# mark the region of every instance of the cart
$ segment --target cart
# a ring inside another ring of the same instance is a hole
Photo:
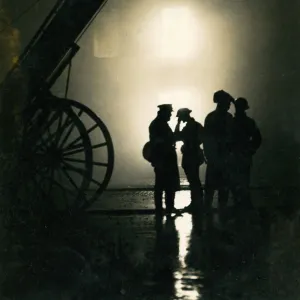
[[[112,175],[114,162],[114,152],[112,140],[107,128],[98,116],[87,106],[72,99],[55,97],[49,90],[69,65],[80,48],[76,43],[105,4],[105,0],[59,0],[48,15],[43,23],[12,69],[7,75],[1,86],[2,101],[8,101],[13,89],[18,88],[15,83],[17,75],[21,73],[26,79],[26,96],[24,108],[21,113],[22,123],[21,139],[17,153],[18,159],[15,182],[12,188],[12,193],[21,201],[37,199],[57,209],[62,210],[86,209],[101,195],[108,185]]]

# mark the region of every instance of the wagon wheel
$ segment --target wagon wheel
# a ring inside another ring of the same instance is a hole
[[[93,155],[91,142],[85,127],[79,118],[72,110],[71,102],[51,96],[41,101],[37,101],[27,109],[25,116],[25,125],[20,164],[19,181],[18,198],[25,200],[24,204],[28,202],[33,202],[36,198],[43,206],[50,205],[57,210],[72,210],[80,208],[85,205],[85,194],[92,178],[92,173]],[[68,139],[75,135],[83,146],[80,155],[75,156],[63,145],[67,145]],[[73,165],[74,160],[82,163],[80,168]]]
[[[92,170],[92,176],[90,179],[90,183],[88,191],[86,192],[85,203],[83,204],[83,208],[87,208],[101,195],[108,185],[112,175],[114,164],[114,150],[112,140],[108,130],[104,123],[100,119],[91,109],[80,103],[66,98],[67,103],[71,106],[73,111],[84,125],[87,133],[91,142],[91,146],[93,158],[93,162],[91,162],[90,167]],[[80,137],[76,137],[68,141],[62,141],[61,144],[65,152],[64,157],[66,159],[73,155],[78,155],[84,151],[84,148]],[[79,165],[83,162],[73,160],[73,164]]]

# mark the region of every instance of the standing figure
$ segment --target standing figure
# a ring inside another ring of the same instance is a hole
[[[180,190],[180,182],[177,158],[175,143],[176,143],[174,134],[168,123],[170,120],[173,110],[172,105],[168,104],[158,105],[159,110],[155,119],[151,123],[149,127],[150,142],[151,148],[151,163],[154,168],[155,176],[155,188],[154,195],[156,212],[161,215],[162,211],[162,202],[163,192],[165,192],[165,199],[166,213],[169,214],[174,210],[174,203],[176,191]]]
[[[205,134],[204,145],[204,151],[207,161],[207,165],[205,185],[205,203],[206,209],[210,210],[213,200],[214,193],[217,189],[218,193],[219,207],[222,213],[227,204],[229,193],[229,177],[228,162],[230,151],[230,145],[233,117],[228,111],[233,100],[232,96],[223,90],[220,90],[214,93],[213,100],[217,105],[216,109],[207,115],[204,125]]]
[[[252,164],[253,156],[261,145],[262,141],[261,133],[254,120],[247,116],[246,112],[249,108],[248,101],[244,98],[238,98],[234,103],[236,112],[233,119],[232,138],[232,161],[231,165],[232,171],[231,180],[232,190],[236,204],[251,205],[249,189],[251,168]]]
[[[183,141],[183,146],[181,147],[182,155],[182,168],[183,168],[190,186],[191,194],[191,201],[190,205],[186,207],[186,210],[190,212],[195,212],[202,208],[203,200],[203,194],[201,181],[199,175],[199,170],[200,166],[204,163],[204,155],[202,150],[199,146],[203,143],[204,133],[204,127],[200,123],[195,121],[195,119],[190,116],[191,110],[187,108],[183,108],[178,110],[177,114],[178,120],[175,130],[175,136],[177,141]],[[180,126],[181,122],[186,122],[185,126],[180,132]]]

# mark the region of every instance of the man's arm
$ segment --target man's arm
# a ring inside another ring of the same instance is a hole
[[[178,141],[182,141],[183,137],[182,136],[182,132],[180,130],[180,125],[181,121],[178,117],[178,121],[175,128],[174,135],[176,143]]]
[[[210,149],[213,142],[213,140],[211,134],[211,128],[210,130],[211,124],[209,123],[211,123],[209,115],[205,118],[204,122],[203,133],[203,145],[204,155],[206,159],[207,160],[210,155],[211,149]]]
[[[198,136],[197,134],[197,140],[199,144],[200,145],[204,143],[205,135],[205,131],[203,126],[199,123],[197,132]]]
[[[261,133],[254,120],[253,123],[253,131],[251,139],[251,150],[253,153],[253,154],[258,150],[261,145],[262,141],[262,138]]]
[[[234,138],[233,134],[234,128],[234,120],[233,116],[229,113],[228,114],[228,120],[227,127],[226,142],[228,151],[230,152],[232,151],[232,147],[234,142],[233,138]]]
[[[160,126],[157,125],[159,124],[153,123],[149,126],[149,138],[152,145],[163,144],[165,141],[164,137],[162,136],[162,132]]]

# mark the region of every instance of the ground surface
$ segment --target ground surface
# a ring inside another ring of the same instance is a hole
[[[24,292],[16,298],[11,297],[6,299],[31,300],[47,299],[81,300],[92,299],[182,299],[190,300],[201,299],[300,299],[300,285],[298,281],[300,273],[300,256],[299,219],[296,211],[292,214],[284,214],[274,210],[271,214],[269,209],[242,212],[237,215],[230,214],[225,222],[221,224],[217,209],[211,218],[202,218],[185,213],[180,216],[157,218],[153,213],[152,191],[114,191],[105,193],[101,199],[91,207],[91,212],[82,218],[68,223],[58,220],[41,235],[27,239],[29,246],[14,246],[12,251],[23,247],[23,254],[15,257],[14,266],[22,261],[24,265],[25,252],[28,257],[23,278],[27,278],[28,282],[20,281],[14,277],[4,284],[9,295],[24,288]],[[181,208],[189,204],[189,191],[180,191],[176,198],[176,207]],[[42,257],[39,261],[50,261],[47,265],[37,267],[36,259]],[[265,199],[264,194],[256,192],[256,203],[263,203],[257,199]],[[53,275],[44,276],[40,275],[49,272]],[[280,199],[275,194],[270,199]],[[216,198],[213,206],[217,208]],[[37,281],[41,284],[31,284]]]

